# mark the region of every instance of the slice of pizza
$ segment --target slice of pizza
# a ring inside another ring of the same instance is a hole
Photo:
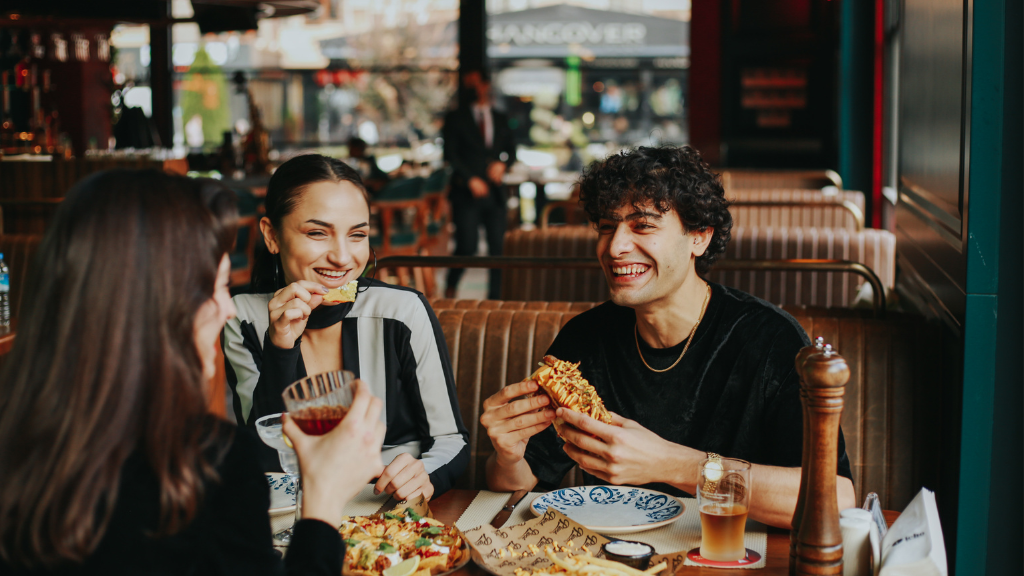
[[[580,363],[572,363],[547,355],[543,359],[540,367],[530,377],[538,382],[540,389],[549,396],[554,407],[562,407],[582,413],[607,424],[612,422],[611,416],[595,389],[581,374],[578,368]],[[561,437],[565,422],[560,418],[556,418],[554,424],[556,432]]]
[[[354,302],[358,285],[357,281],[353,280],[338,288],[330,289],[327,294],[323,296],[325,302],[339,303],[350,302]]]

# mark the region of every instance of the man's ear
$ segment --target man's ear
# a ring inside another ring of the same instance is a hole
[[[268,251],[272,254],[278,254],[280,251],[280,247],[277,240],[275,231],[268,217],[262,217],[259,222],[260,229],[265,241]]]
[[[713,237],[714,228],[710,226],[702,230],[689,232],[688,236],[693,243],[692,253],[694,257],[700,257],[705,253]]]

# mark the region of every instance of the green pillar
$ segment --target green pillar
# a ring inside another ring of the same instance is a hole
[[[1019,573],[1024,501],[1022,454],[1024,450],[1024,426],[1022,420],[1024,381],[1022,322],[1024,269],[1024,237],[1021,224],[1024,214],[1021,185],[1022,140],[1021,59],[1022,11],[1020,1],[991,0],[973,3],[969,187],[968,191],[967,294],[965,333],[962,435],[956,569],[958,575]]]
[[[875,2],[871,0],[846,0],[841,3],[840,16],[840,30],[838,112],[838,170],[846,189],[863,191],[870,203],[871,193],[873,89],[874,73],[873,63],[874,15]],[[869,203],[868,211],[873,210]]]

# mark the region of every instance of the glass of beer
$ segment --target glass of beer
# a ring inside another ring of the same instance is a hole
[[[353,372],[341,370],[314,375],[297,381],[284,390],[282,395],[289,417],[308,435],[323,435],[337,426],[345,416],[353,400],[353,390],[351,384],[354,379]]]
[[[746,556],[744,537],[750,499],[751,487],[750,480],[751,466],[749,462],[730,458],[708,458],[701,462],[697,496],[702,532],[700,555],[709,560],[723,562],[739,561]]]

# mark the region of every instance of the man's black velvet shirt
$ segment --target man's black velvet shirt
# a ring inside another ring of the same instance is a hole
[[[594,386],[610,411],[631,419],[670,442],[764,465],[800,467],[802,455],[802,411],[794,357],[810,340],[795,319],[773,305],[737,290],[711,283],[712,294],[705,314],[683,359],[672,369],[658,374],[645,366],[637,350],[638,344],[648,365],[659,370],[669,367],[678,358],[686,343],[658,350],[634,335],[636,316],[633,309],[605,303],[570,320],[560,332],[547,353],[565,361],[580,362],[580,372]],[[530,439],[525,456],[539,482],[539,489],[554,489],[575,463],[562,451],[563,442],[550,427]],[[840,430],[838,474],[853,479]],[[678,496],[686,493],[665,483],[646,486]],[[587,484],[605,484],[602,480],[585,473]]]

